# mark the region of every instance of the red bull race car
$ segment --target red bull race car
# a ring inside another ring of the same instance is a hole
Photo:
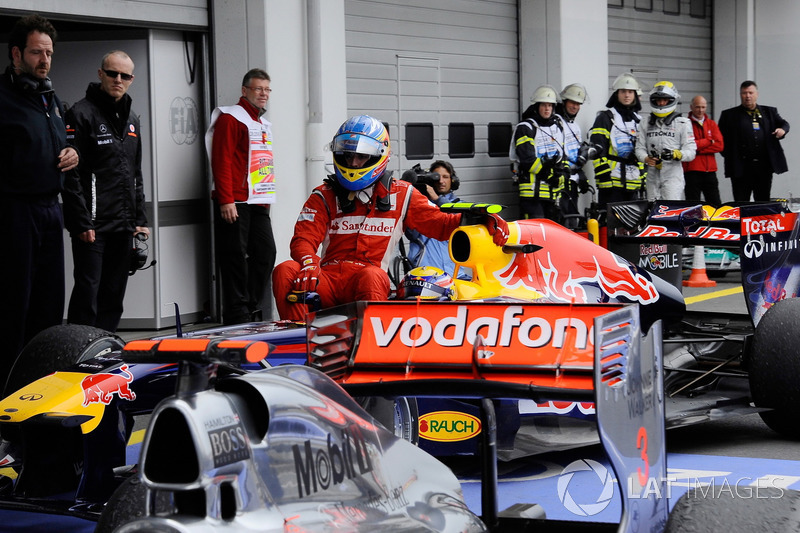
[[[477,442],[487,435],[484,399],[489,398],[496,416],[491,426],[500,456],[507,457],[581,445],[598,441],[596,372],[597,320],[611,312],[634,307],[642,333],[664,321],[664,342],[657,342],[661,370],[636,378],[628,388],[644,393],[623,403],[627,418],[649,413],[663,399],[667,428],[721,416],[758,411],[771,427],[787,435],[798,437],[792,414],[799,398],[793,379],[798,370],[786,322],[797,320],[797,215],[780,203],[740,206],[738,216],[716,217],[703,207],[664,203],[651,206],[618,205],[612,213],[621,223],[608,237],[631,243],[672,242],[680,247],[714,239],[717,245],[738,245],[742,250],[743,283],[752,319],[687,314],[679,289],[604,248],[547,220],[511,222],[509,245],[496,247],[484,226],[466,225],[453,232],[449,248],[457,266],[472,269],[473,279],[455,281],[457,300],[445,302],[400,301],[363,302],[319,312],[307,326],[287,323],[261,323],[214,329],[184,335],[186,341],[204,343],[217,338],[268,342],[277,346],[268,359],[275,364],[300,361],[330,376],[367,407],[372,416],[398,434],[439,455],[475,452]],[[175,390],[178,364],[127,359],[120,340],[89,327],[67,326],[43,333],[28,346],[15,367],[0,408],[0,459],[10,475],[0,479],[0,507],[31,509],[98,519],[110,494],[130,473],[137,460],[126,457],[126,447],[137,417],[148,415]],[[235,378],[262,369],[256,362],[239,367],[219,366],[219,376]],[[653,382],[664,377],[664,395],[652,394]],[[54,450],[52,442],[65,443]]]
[[[663,416],[663,387],[660,357],[660,322],[643,331],[636,305],[609,305],[593,320],[594,369],[592,390],[532,385],[523,378],[535,367],[517,368],[512,374],[492,372],[492,356],[487,350],[476,354],[465,377],[422,375],[412,377],[400,368],[393,383],[366,382],[356,386],[359,396],[404,397],[435,397],[443,394],[478,402],[483,429],[481,515],[466,507],[458,481],[446,466],[416,446],[388,431],[325,374],[305,365],[283,365],[244,372],[241,367],[258,363],[273,347],[259,340],[186,338],[130,342],[121,350],[102,351],[90,359],[106,367],[103,373],[78,372],[79,366],[47,376],[51,389],[35,382],[6,399],[20,400],[34,393],[53,410],[35,416],[6,409],[12,419],[2,426],[4,435],[16,429],[27,435],[48,416],[51,426],[70,427],[86,441],[115,409],[88,414],[83,405],[53,404],[69,388],[82,391],[90,406],[111,405],[116,401],[132,403],[143,400],[136,369],[142,367],[173,368],[175,391],[154,408],[135,472],[118,469],[108,472],[119,482],[108,502],[96,501],[92,511],[86,484],[100,481],[83,467],[77,499],[65,484],[53,495],[38,487],[30,476],[42,473],[43,457],[24,457],[17,465],[19,486],[0,497],[0,507],[87,516],[99,519],[96,531],[190,533],[217,531],[255,532],[368,531],[506,532],[543,531],[638,531],[641,525],[662,530],[667,521],[666,480]],[[497,506],[496,415],[493,398],[593,400],[597,406],[599,434],[621,486],[623,510],[620,524],[548,521],[542,507],[523,501],[502,511]],[[622,407],[632,403],[644,406],[634,414]],[[69,439],[58,442],[67,449],[73,442]],[[53,449],[53,459],[67,459]]]

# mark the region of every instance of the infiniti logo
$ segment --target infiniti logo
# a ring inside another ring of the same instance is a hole
[[[765,245],[763,240],[752,240],[747,242],[746,242],[743,248],[744,255],[749,259],[751,259],[755,257],[759,257],[763,254]]]
[[[24,401],[36,401],[41,399],[44,397],[40,394],[34,393],[27,393],[29,394],[24,394],[19,397],[19,400]]]

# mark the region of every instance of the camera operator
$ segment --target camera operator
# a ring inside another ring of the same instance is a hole
[[[461,183],[451,163],[447,161],[437,160],[431,166],[429,172],[425,172],[417,165],[411,170],[404,173],[403,179],[409,181],[433,203],[440,207],[445,204],[461,201],[454,193]],[[409,230],[405,233],[410,243],[408,258],[413,266],[432,266],[440,268],[445,272],[452,275],[456,266],[449,256],[448,241],[441,241],[425,236],[414,230]],[[413,170],[414,176],[409,175]]]

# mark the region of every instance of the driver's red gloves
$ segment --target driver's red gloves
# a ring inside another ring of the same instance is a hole
[[[293,283],[292,290],[295,292],[311,292],[315,291],[318,283],[321,269],[319,265],[319,258],[314,255],[307,255],[302,258],[300,262],[302,267]]]
[[[497,214],[487,214],[484,223],[490,233],[493,237],[494,244],[498,246],[502,246],[506,244],[509,236],[509,230],[507,222]]]

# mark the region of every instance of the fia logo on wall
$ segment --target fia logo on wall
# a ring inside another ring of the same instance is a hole
[[[198,110],[195,101],[189,97],[183,98],[179,97],[175,97],[170,104],[169,117],[169,124],[171,137],[176,144],[191,144],[195,142],[198,136],[199,123]]]

